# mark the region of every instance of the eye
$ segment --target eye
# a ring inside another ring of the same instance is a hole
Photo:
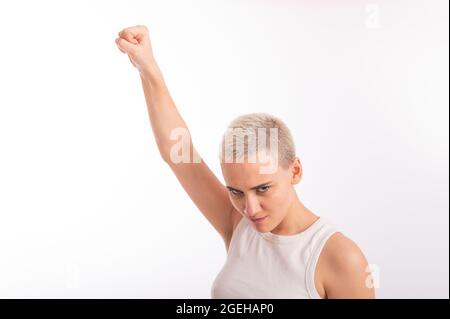
[[[238,191],[233,189],[229,189],[230,193],[234,196],[238,196],[242,195],[242,193]]]
[[[257,191],[259,193],[263,193],[267,191],[270,187],[271,186],[268,185],[260,187]]]

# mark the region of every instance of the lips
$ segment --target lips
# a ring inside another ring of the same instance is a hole
[[[265,217],[255,218],[256,219],[251,218],[252,221],[257,223],[262,221],[268,216],[263,216]]]

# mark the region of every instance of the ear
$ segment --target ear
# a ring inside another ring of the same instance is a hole
[[[302,170],[302,166],[299,158],[297,156],[291,166],[291,174],[292,172],[291,184],[298,184],[301,180],[303,172]]]

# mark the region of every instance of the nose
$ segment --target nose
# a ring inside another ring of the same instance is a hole
[[[257,215],[260,210],[261,212],[261,207],[258,200],[255,197],[251,196],[247,196],[246,199],[245,203],[244,214],[251,218],[253,218]]]

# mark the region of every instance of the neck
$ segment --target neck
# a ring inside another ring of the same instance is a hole
[[[313,213],[302,204],[294,190],[294,198],[290,207],[285,217],[280,224],[275,227],[271,232],[271,233],[279,235],[292,235],[300,233],[305,230],[318,219],[318,216]]]

